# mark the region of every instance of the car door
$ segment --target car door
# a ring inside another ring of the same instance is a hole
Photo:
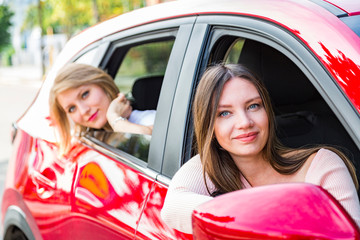
[[[154,182],[161,169],[164,145],[166,140],[169,115],[180,69],[192,29],[194,18],[186,18],[166,21],[155,23],[118,33],[103,40],[106,47],[106,53],[98,62],[99,66],[112,75],[121,92],[125,93],[128,99],[132,101],[133,108],[139,110],[156,110],[156,116],[152,136],[146,135],[106,132],[101,130],[88,132],[81,140],[82,144],[86,149],[75,160],[77,165],[72,193],[72,210],[78,218],[74,223],[74,230],[71,234],[72,238],[107,239],[134,239],[135,234],[141,239],[156,238],[151,233],[161,231],[164,236],[170,236],[175,234],[156,217],[159,213],[161,206],[151,197],[154,190]],[[152,214],[144,213],[144,207],[149,201],[156,206]],[[138,227],[139,220],[145,218],[148,223],[146,228]]]
[[[195,143],[194,139],[191,113],[192,101],[197,84],[207,65],[220,62],[245,64],[260,75],[268,89],[274,105],[279,138],[286,146],[297,147],[309,144],[330,144],[342,149],[353,162],[355,166],[359,166],[359,139],[355,138],[356,130],[360,124],[357,113],[333,79],[308,47],[281,25],[277,25],[262,18],[239,16],[225,16],[199,16],[194,27],[193,33],[179,78],[179,82],[176,91],[171,115],[162,171],[158,178],[160,188],[168,185],[172,177],[185,161],[191,158],[196,152],[193,147]],[[359,177],[359,169],[357,173]]]

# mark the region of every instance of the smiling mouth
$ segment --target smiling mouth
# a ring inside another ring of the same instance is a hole
[[[251,133],[242,134],[235,137],[235,139],[245,143],[253,142],[257,137],[258,136],[258,132],[249,132]]]
[[[97,110],[88,120],[88,121],[92,121],[95,120],[96,116],[97,118],[98,112]]]

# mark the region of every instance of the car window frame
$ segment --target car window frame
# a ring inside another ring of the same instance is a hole
[[[182,149],[177,149],[179,155],[174,161],[174,153],[170,150],[165,152],[164,161],[164,165],[161,178],[162,183],[168,185],[172,177],[185,161],[190,158],[189,153],[185,148],[192,145],[187,141],[192,141],[192,135],[193,135],[191,115],[192,98],[199,78],[206,68],[212,47],[221,36],[228,35],[231,31],[238,37],[259,41],[272,47],[279,51],[295,63],[295,64],[308,78],[334,113],[359,149],[360,147],[360,122],[358,114],[339,86],[328,71],[309,48],[298,38],[285,28],[264,19],[245,16],[234,16],[214,15],[212,16],[199,16],[195,25],[192,38],[198,34],[202,35],[202,41],[193,41],[198,46],[189,46],[189,50],[185,58],[185,63],[180,75],[179,84],[174,100],[174,108],[178,109],[182,108],[182,114],[186,116],[186,119],[179,117],[170,119],[169,132],[169,136],[174,136],[174,127],[186,129],[180,137],[168,138],[168,141],[184,147]],[[186,66],[190,59],[196,59],[196,67]],[[196,51],[196,48],[200,54],[194,58],[192,51]],[[189,106],[184,106],[184,92],[186,92],[186,104]],[[185,68],[189,72],[184,72]]]
[[[147,42],[174,36],[174,44],[168,62],[163,81],[163,87],[166,91],[161,90],[159,101],[149,152],[147,164],[143,161],[129,154],[104,143],[93,137],[89,134],[82,136],[81,141],[88,146],[101,152],[108,156],[129,166],[155,179],[158,172],[161,171],[164,147],[167,135],[167,128],[170,110],[172,106],[173,97],[177,83],[178,77],[191,33],[196,17],[189,17],[178,19],[172,19],[140,26],[120,32],[102,39],[102,43],[106,47],[99,47],[106,50],[99,60],[98,67],[106,70],[106,67],[113,51],[120,46],[132,46]]]

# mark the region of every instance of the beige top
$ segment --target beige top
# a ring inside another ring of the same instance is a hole
[[[161,214],[162,219],[171,227],[186,233],[192,233],[191,216],[194,209],[201,204],[212,199],[207,191],[203,177],[203,171],[201,161],[199,155],[196,155],[182,166],[173,178],[170,184]],[[317,153],[312,161],[305,177],[305,182],[319,185],[333,195],[348,212],[360,227],[360,208],[359,199],[354,185],[352,179],[346,166],[341,158],[333,152],[325,149],[320,149]],[[207,181],[210,192],[214,191],[215,187],[208,177]],[[250,184],[243,177],[242,179],[246,188],[251,188]]]

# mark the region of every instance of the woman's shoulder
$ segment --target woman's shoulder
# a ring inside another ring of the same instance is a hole
[[[315,175],[318,176],[341,169],[347,169],[347,168],[344,162],[340,156],[335,152],[330,149],[322,148],[317,151],[313,157],[309,162],[309,166],[307,176],[308,177]]]
[[[344,163],[344,162],[338,154],[330,149],[324,148],[320,148],[316,153],[312,161],[312,162],[319,163],[325,163],[328,165],[343,165]]]
[[[182,165],[181,169],[188,169],[193,171],[195,170],[199,171],[201,169],[202,171],[202,165],[200,157],[200,155],[198,154],[196,155],[191,158],[186,162]]]
[[[321,148],[309,155],[301,167],[294,176],[298,179],[306,179],[313,174],[317,175],[322,172],[326,172],[334,168],[343,167],[344,164],[341,158],[333,151],[329,149],[325,148]],[[298,149],[288,153],[289,155],[294,154],[301,154],[309,150],[302,149]]]
[[[173,190],[174,189],[187,189],[197,193],[202,194],[208,195],[206,185],[204,178],[203,169],[199,155],[196,155],[190,159],[180,167],[181,168],[177,171],[172,179],[169,189]],[[214,187],[210,180],[207,177],[207,183],[210,189],[213,189]]]
[[[203,179],[203,169],[199,155],[195,155],[180,167],[180,168],[175,174],[172,180],[173,181],[177,181],[180,179],[181,182],[185,181],[183,180],[185,179],[189,180],[189,178],[194,179],[192,180],[196,179],[196,181],[201,181],[199,180]]]

